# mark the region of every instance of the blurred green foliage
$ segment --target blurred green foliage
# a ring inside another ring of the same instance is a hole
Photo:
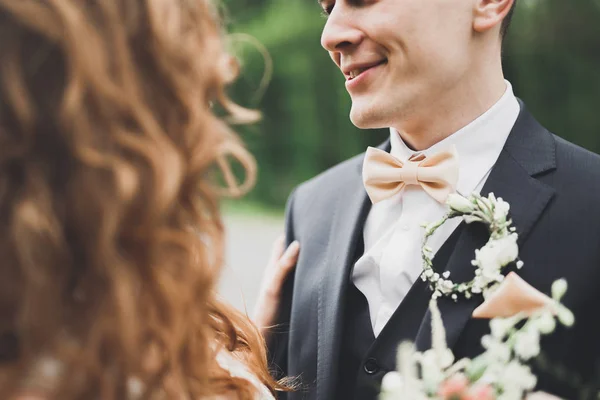
[[[282,206],[293,187],[335,164],[365,150],[367,146],[380,144],[388,135],[387,130],[360,131],[351,124],[348,117],[350,100],[343,84],[344,79],[320,45],[320,34],[325,21],[315,0],[225,0],[229,32],[245,34],[234,39],[234,49],[242,61],[242,75],[231,90],[234,99],[243,105],[261,110],[264,118],[258,124],[238,129],[259,163],[259,178],[257,186],[247,197],[247,201],[277,208]],[[517,96],[523,99],[536,117],[548,128],[566,139],[596,152],[600,151],[600,0],[520,0],[505,47],[504,60],[506,77],[512,82]],[[261,85],[266,70],[269,77],[268,86]],[[269,75],[269,63],[274,67]]]

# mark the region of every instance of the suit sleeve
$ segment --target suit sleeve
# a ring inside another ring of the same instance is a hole
[[[289,333],[295,270],[288,276],[283,285],[281,301],[275,326],[269,336],[267,343],[267,348],[270,367],[273,375],[277,380],[288,376],[288,351]],[[294,214],[293,209],[295,190],[289,197],[286,207],[285,218],[285,225],[286,247],[296,239],[294,231]],[[286,399],[285,393],[280,395],[279,399]]]

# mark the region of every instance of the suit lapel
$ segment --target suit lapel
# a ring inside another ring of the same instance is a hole
[[[547,172],[555,168],[555,144],[553,136],[539,124],[525,109],[521,102],[521,113],[506,143],[481,192],[484,196],[491,193],[506,200],[511,206],[510,215],[519,235],[519,246],[523,245],[529,233],[554,195],[554,189],[535,179],[536,175]],[[470,224],[465,226],[446,267],[455,283],[471,280],[474,275],[474,269],[471,264],[475,249],[482,247],[488,239],[488,233],[484,224]],[[448,345],[451,349],[459,337],[465,325],[469,320],[473,311],[482,301],[481,295],[468,300],[462,298],[455,302],[447,298],[440,298],[438,302],[446,330]],[[419,329],[416,340],[417,348],[422,351],[431,347],[431,315],[428,311]],[[525,268],[528,260],[524,260]]]
[[[346,176],[339,186],[331,189],[340,191],[336,197],[336,204],[333,205],[330,232],[318,301],[318,341],[317,364],[317,398],[322,399],[332,398],[337,376],[339,355],[343,325],[344,305],[347,289],[358,242],[361,237],[364,224],[370,209],[370,204],[362,180],[362,162],[364,157],[357,161],[356,169]],[[388,140],[378,148],[389,151],[390,145]]]

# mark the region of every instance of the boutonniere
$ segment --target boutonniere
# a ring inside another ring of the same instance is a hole
[[[492,192],[486,197],[475,193],[467,197],[457,194],[450,194],[446,202],[450,209],[448,213],[439,221],[424,225],[425,231],[421,252],[423,263],[423,270],[421,278],[428,283],[433,292],[433,299],[443,296],[449,296],[456,301],[460,295],[469,298],[476,294],[483,294],[485,298],[491,292],[504,280],[503,269],[515,261],[518,269],[522,268],[524,264],[518,257],[519,251],[517,243],[518,235],[509,216],[510,205],[501,198],[496,198]],[[475,268],[475,278],[468,282],[456,282],[452,281],[449,270],[441,274],[434,271],[432,262],[433,252],[428,245],[429,238],[448,220],[453,218],[463,218],[466,223],[480,222],[487,225],[490,236],[488,242],[480,249],[475,250],[475,257],[471,263]]]
[[[549,394],[532,393],[538,381],[527,362],[539,355],[542,336],[551,334],[559,323],[568,327],[574,324],[574,315],[561,301],[567,290],[567,283],[563,278],[554,282],[551,289],[552,297],[543,294],[512,272],[504,277],[503,270],[511,263],[516,262],[517,268],[523,268],[523,262],[519,260],[518,235],[508,216],[510,208],[508,203],[490,193],[486,198],[476,193],[466,197],[458,194],[449,196],[447,202],[450,210],[440,221],[427,225],[422,251],[423,269],[422,279],[428,282],[433,292],[429,307],[432,321],[432,348],[423,352],[418,352],[412,343],[404,343],[400,346],[397,358],[398,371],[392,371],[384,376],[380,400],[443,400],[464,399],[492,400],[553,399]],[[432,268],[432,251],[427,245],[428,238],[449,219],[461,217],[468,223],[479,222],[487,225],[490,235],[488,242],[480,249],[476,250],[472,264],[475,268],[475,278],[468,282],[456,283],[451,280],[448,271],[439,276]],[[440,296],[449,296],[456,301],[460,294],[468,298],[481,292],[486,300],[473,313],[473,318],[490,318],[490,334],[483,336],[481,342],[484,352],[473,359],[464,358],[457,361],[451,349],[447,346],[445,329],[437,301]]]

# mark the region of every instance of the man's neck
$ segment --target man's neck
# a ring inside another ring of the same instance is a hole
[[[419,151],[427,149],[458,131],[476,119],[492,107],[502,96],[507,88],[503,77],[500,73],[495,79],[487,80],[480,84],[475,79],[445,96],[440,96],[424,110],[423,115],[416,115],[413,119],[401,121],[395,128],[399,133],[406,145],[414,150]]]

